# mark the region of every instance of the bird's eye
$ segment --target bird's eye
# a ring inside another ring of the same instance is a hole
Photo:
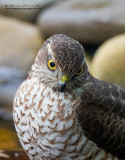
[[[83,67],[81,67],[81,69],[75,74],[78,75],[79,75],[83,73]]]
[[[53,70],[57,69],[56,68],[56,66],[53,60],[49,60],[48,63],[48,67]]]

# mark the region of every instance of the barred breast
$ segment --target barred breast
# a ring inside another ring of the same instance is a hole
[[[15,127],[22,146],[30,158],[32,160],[74,160],[118,160],[117,158],[106,152],[97,147],[97,145],[88,140],[85,136],[78,122],[76,113],[75,109],[77,105],[77,101],[76,96],[64,93],[57,93],[53,92],[50,88],[45,86],[38,81],[36,77],[33,79],[27,79],[21,86],[18,90],[15,97],[14,101],[14,105],[13,114]]]

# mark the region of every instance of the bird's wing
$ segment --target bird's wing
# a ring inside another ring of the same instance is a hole
[[[81,102],[78,108],[77,109],[78,120],[82,128],[84,133],[88,138],[94,142],[100,147],[120,158],[125,159],[125,91],[119,87],[115,85],[102,81],[94,80],[94,85],[88,90],[84,92],[81,98]]]

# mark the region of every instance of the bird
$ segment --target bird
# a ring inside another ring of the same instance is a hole
[[[25,81],[24,81],[16,92],[13,104],[13,118],[16,131],[21,144],[24,150],[29,157],[30,160],[116,160],[125,159],[125,91],[119,86],[94,78],[90,73],[87,66],[84,47],[79,42],[64,34],[55,34],[47,39],[43,44],[38,53]]]

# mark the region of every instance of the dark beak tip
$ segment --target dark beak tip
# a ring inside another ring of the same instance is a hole
[[[66,86],[66,83],[62,83],[64,84],[61,84],[61,93],[65,90]]]

